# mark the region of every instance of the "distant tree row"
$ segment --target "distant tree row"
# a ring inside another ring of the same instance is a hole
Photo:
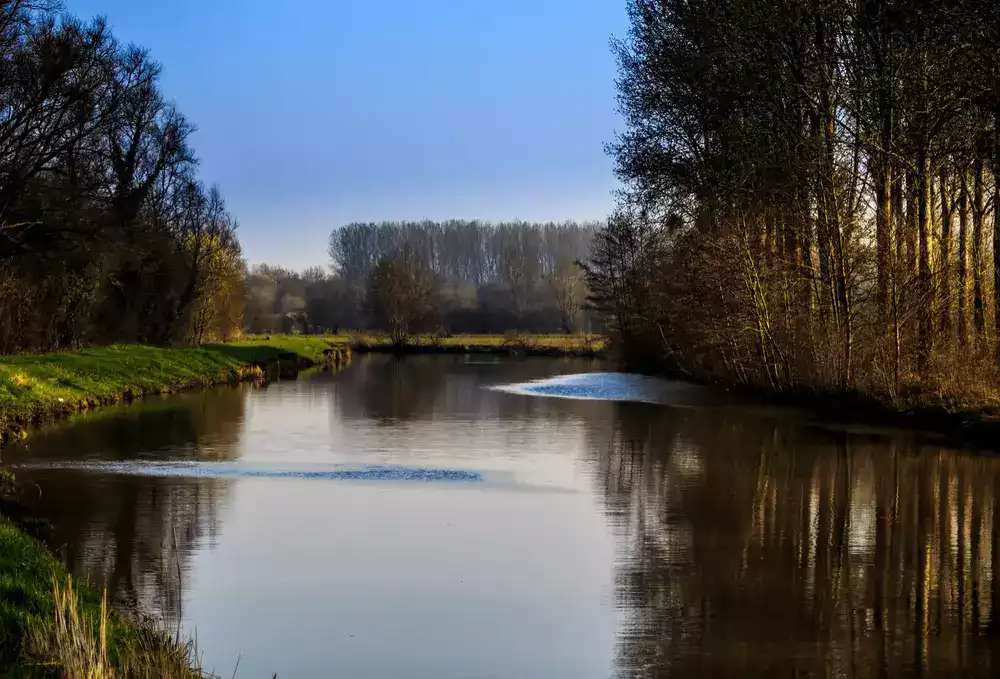
[[[58,15],[54,3],[4,0],[0,1],[0,320],[0,351],[8,352],[120,341],[181,343],[228,337],[242,328],[243,262],[235,234],[236,224],[217,189],[207,189],[197,178],[197,161],[188,140],[194,128],[158,89],[160,68],[143,49],[118,42],[101,19],[89,23]]]
[[[624,188],[620,209],[598,237],[588,276],[596,303],[603,308],[626,353],[715,377],[779,389],[800,387],[869,392],[894,401],[915,393],[979,403],[995,392],[1000,334],[1000,87],[1000,5],[978,0],[734,0],[630,0],[631,34],[618,43],[620,103],[628,128],[611,147]]]
[[[399,311],[407,310],[407,326],[437,326],[449,331],[497,333],[515,329],[537,332],[569,332],[583,329],[584,281],[577,261],[586,257],[598,223],[566,223],[488,222],[455,220],[443,222],[390,222],[375,224],[351,224],[331,232],[330,253],[333,267],[350,287],[365,287],[365,316],[368,323],[387,330],[394,326],[400,330]],[[397,295],[408,295],[413,303],[404,304],[393,314],[387,314],[387,303],[395,300],[384,293],[387,286],[394,287]]]
[[[355,223],[336,229],[331,233],[329,253],[335,270],[350,284],[363,284],[380,261],[394,257],[405,248],[421,261],[441,282],[477,285],[510,282],[517,278],[540,280],[560,267],[587,255],[594,231],[600,226],[599,222],[530,223],[526,222],[494,222],[451,220],[445,221]]]
[[[578,261],[588,255],[598,223],[493,223],[473,221],[424,222],[353,224],[333,230],[329,243],[333,276],[314,268],[301,274],[270,266],[256,267],[247,280],[248,301],[247,328],[253,331],[292,329],[302,332],[335,328],[378,329],[396,335],[415,331],[497,333],[513,330],[537,332],[570,332],[593,328],[593,321],[584,309],[586,287]]]
[[[334,332],[344,328],[362,328],[359,297],[356,292],[350,289],[340,277],[327,274],[323,268],[315,267],[299,272],[272,265],[262,264],[251,268],[246,278],[246,299],[245,322],[247,331],[255,333],[311,333]]]

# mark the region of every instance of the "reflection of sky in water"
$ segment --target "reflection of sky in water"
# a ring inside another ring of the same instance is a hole
[[[772,676],[776,667],[798,676],[998,676],[995,602],[1000,600],[996,542],[998,460],[927,446],[910,437],[827,431],[769,408],[751,409],[714,389],[617,373],[579,374],[596,364],[542,359],[483,365],[457,357],[360,358],[340,374],[319,373],[260,389],[218,390],[87,415],[36,433],[3,453],[24,483],[42,490],[39,499],[75,572],[145,603],[164,595],[160,606],[197,638],[208,665],[228,677],[239,657],[239,676],[322,676],[462,679],[473,676],[566,679],[637,677]],[[450,471],[458,482],[437,482]],[[914,617],[914,600],[926,614]]]
[[[587,424],[609,422],[611,403],[516,397],[482,388],[492,383],[529,381],[561,371],[580,373],[589,362],[534,360],[479,365],[444,357],[359,358],[342,373],[315,373],[259,389],[219,390],[96,412],[36,433],[5,457],[23,480],[44,489],[41,498],[76,573],[146,605],[197,638],[207,666],[228,677],[239,657],[239,676],[453,678],[484,676],[559,679],[609,676],[620,617],[614,606],[614,541],[594,494]]]

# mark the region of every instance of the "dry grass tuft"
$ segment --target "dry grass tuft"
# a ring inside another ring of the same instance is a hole
[[[107,642],[107,627],[108,619],[106,594],[102,601],[96,634],[93,628],[94,622],[81,612],[80,603],[70,581],[64,589],[55,581],[53,587],[53,599],[56,604],[51,628],[40,625],[30,631],[27,650],[40,664],[57,669],[62,679],[101,679],[117,676],[108,657]]]
[[[138,625],[135,639],[130,641],[112,658],[108,644],[109,613],[105,591],[97,621],[85,614],[71,581],[63,588],[55,581],[53,585],[54,615],[51,626],[39,624],[29,632],[26,649],[34,664],[52,671],[62,679],[183,679],[210,678],[216,675],[203,673],[193,642],[183,642],[155,628],[148,623]]]

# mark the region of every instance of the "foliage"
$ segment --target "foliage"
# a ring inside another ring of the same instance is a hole
[[[511,328],[534,332],[575,331],[592,326],[592,319],[581,309],[584,293],[583,275],[574,262],[585,257],[598,224],[457,221],[441,222],[387,222],[376,224],[350,224],[331,232],[330,253],[340,297],[346,303],[363,298],[361,294],[379,263],[400,257],[404,253],[414,264],[429,272],[437,282],[435,317],[444,332],[501,333]],[[340,321],[339,327],[365,327],[374,321],[370,314]]]
[[[89,606],[81,604],[78,585],[76,589],[68,576],[64,587],[57,578],[52,585],[54,606],[52,619],[33,625],[28,634],[26,654],[30,660],[26,666],[57,670],[61,679],[194,679],[206,676],[200,668],[193,641],[182,641],[156,628],[153,623],[134,621],[129,625],[131,634],[114,658],[109,650],[109,630],[116,616],[108,609],[106,592],[95,618]]]
[[[207,190],[197,178],[197,161],[188,141],[194,128],[158,89],[160,68],[143,49],[118,42],[102,19],[87,23],[57,13],[57,3],[3,2],[0,11],[0,209],[0,353],[47,350],[119,341],[183,344],[206,325],[191,316],[206,313],[206,296],[236,297],[236,267],[228,267],[228,283],[220,288],[211,269],[216,250],[223,249],[228,259],[238,261],[241,254],[234,235],[236,226],[216,189]],[[238,308],[230,307],[226,312],[239,328]]]
[[[191,325],[189,332],[191,343],[197,345],[207,341],[228,342],[242,334],[245,302],[244,275],[244,264],[237,250],[217,235],[212,235],[199,245],[204,263],[201,274],[198,279],[195,297],[190,315]]]
[[[408,253],[404,253],[394,258],[381,260],[371,272],[366,292],[366,306],[376,327],[385,330],[394,346],[401,346],[406,343],[411,333],[418,325],[427,321],[435,308],[434,298],[436,283],[432,274],[422,263]]]
[[[624,185],[618,213],[598,236],[588,270],[593,303],[606,317],[620,346],[630,358],[659,362],[703,377],[770,389],[864,392],[902,408],[931,397],[948,404],[996,402],[1000,273],[1000,169],[1000,96],[993,83],[1000,58],[1000,7],[971,0],[924,3],[913,0],[869,0],[856,4],[796,0],[720,3],[709,0],[629,0],[631,34],[615,45],[620,64],[619,93],[627,130],[609,147]]]
[[[436,282],[433,291],[434,307],[424,319],[443,334],[458,332],[500,333],[512,328],[537,332],[573,332],[594,327],[595,318],[584,309],[586,285],[577,261],[586,255],[597,224],[568,222],[563,224],[501,223],[450,221],[353,224],[334,230],[331,237],[332,276],[317,268],[296,272],[270,265],[255,266],[246,279],[247,300],[246,327],[250,333],[283,332],[320,333],[347,328],[376,328],[384,323],[366,301],[372,276],[379,263],[405,256]]]
[[[603,352],[606,347],[606,338],[601,335],[579,334],[536,335],[510,331],[502,335],[484,335],[462,334],[444,337],[434,334],[419,334],[411,336],[408,340],[408,346],[414,349],[429,348],[448,350],[461,349],[469,353],[482,352],[505,349],[534,350],[563,354],[594,354]],[[392,340],[386,335],[367,333],[353,333],[347,336],[325,337],[330,343],[341,342],[357,348],[366,349],[388,348],[392,346]]]
[[[314,268],[300,273],[269,265],[258,265],[252,269],[246,279],[246,298],[245,327],[251,333],[310,333],[335,332],[342,327],[357,327],[361,325],[360,307],[361,291],[350,289],[338,276],[328,276],[322,269]]]
[[[17,485],[15,475],[8,470],[0,469],[0,501],[15,494],[17,491]]]
[[[200,669],[194,644],[169,635],[148,618],[126,618],[109,609],[106,598],[86,583],[73,583],[65,568],[36,540],[18,530],[4,518],[0,517],[0,659],[4,677],[40,677],[57,676],[69,679],[191,679],[209,676]]]

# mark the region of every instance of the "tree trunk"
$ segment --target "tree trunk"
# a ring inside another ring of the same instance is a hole
[[[958,302],[957,307],[958,329],[958,338],[960,346],[966,345],[968,341],[968,246],[967,242],[968,226],[968,170],[964,168],[961,171],[959,191],[958,211],[959,215],[959,232],[957,257],[958,265]]]
[[[906,266],[905,279],[909,279],[919,275],[918,264],[918,242],[920,190],[918,174],[912,170],[907,172],[906,191],[907,205],[904,236],[906,247]]]
[[[941,225],[940,268],[941,288],[940,311],[940,328],[945,344],[949,343],[951,330],[951,273],[952,223],[953,219],[951,210],[953,199],[952,195],[953,191],[949,185],[947,171],[942,168],[940,176]]]
[[[889,312],[889,285],[891,258],[891,236],[893,212],[893,165],[891,153],[893,143],[894,119],[892,84],[893,80],[892,68],[889,59],[889,32],[887,22],[887,3],[883,0],[870,4],[871,18],[877,24],[878,40],[878,75],[880,82],[879,104],[881,121],[879,158],[875,180],[876,202],[877,285],[878,305],[879,311],[887,316]]]
[[[994,161],[993,165],[994,183],[993,210],[993,280],[994,284],[993,295],[994,324],[995,358],[1000,364],[1000,178],[1000,137],[1000,130],[995,126],[1000,123],[1000,110],[994,115]]]
[[[918,172],[917,176],[918,202],[917,228],[919,239],[919,267],[918,274],[919,298],[918,303],[919,317],[918,370],[922,373],[926,370],[932,350],[931,324],[932,314],[932,301],[929,253],[930,209],[930,193],[931,175],[929,155],[926,148],[921,148],[918,154]]]
[[[972,246],[973,290],[973,322],[977,336],[981,338],[985,330],[985,319],[983,277],[984,272],[983,261],[984,241],[983,243],[985,214],[984,205],[984,176],[983,162],[980,157],[975,163],[973,182],[973,241]]]
[[[891,141],[891,113],[887,113],[888,132],[883,132],[883,144],[882,157],[878,165],[878,172],[875,179],[876,201],[877,282],[877,300],[879,311],[887,316],[889,307],[889,288],[891,245],[892,195],[892,169],[886,145]]]

